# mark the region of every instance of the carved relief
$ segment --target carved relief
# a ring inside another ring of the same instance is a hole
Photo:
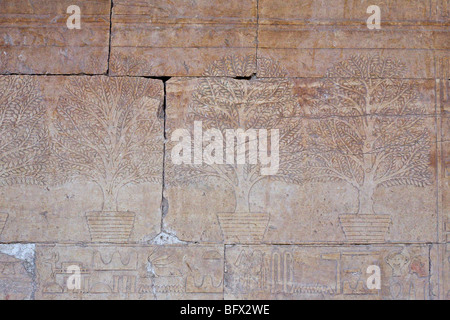
[[[436,60],[436,92],[438,100],[438,109],[441,116],[440,120],[441,134],[441,142],[439,146],[441,150],[440,166],[441,186],[440,197],[443,215],[443,230],[444,238],[449,244],[450,240],[450,221],[449,198],[450,194],[449,190],[450,172],[450,56],[439,57],[439,55]]]
[[[402,247],[404,248],[392,250],[384,259],[389,266],[391,275],[388,279],[388,284],[390,299],[409,299],[413,300],[418,299],[428,299],[430,292],[430,263],[428,255],[417,252],[414,247]]]
[[[372,290],[367,287],[367,267],[371,265],[381,266],[381,252],[371,250],[367,252],[349,251],[344,251],[338,254],[330,254],[322,255],[322,260],[335,260],[337,264],[336,294],[349,295],[373,295],[377,296],[381,293],[376,290]]]
[[[46,114],[38,84],[36,79],[31,77],[1,76],[0,81],[0,188],[17,184],[36,185],[44,185],[46,178],[46,168],[48,160],[49,145],[48,140],[48,133],[45,123]],[[0,206],[0,235],[8,218],[8,213],[3,211]]]
[[[235,200],[235,212],[218,213],[219,222],[226,242],[257,243],[262,240],[269,221],[269,212],[252,212],[249,200],[253,187],[263,180],[268,178],[289,183],[301,183],[301,163],[299,158],[302,150],[301,141],[301,124],[299,120],[299,110],[295,100],[290,82],[285,80],[260,80],[248,81],[216,77],[200,79],[192,97],[192,101],[189,106],[187,118],[184,125],[194,135],[194,123],[202,123],[203,131],[214,130],[225,143],[228,130],[256,131],[262,129],[267,130],[267,146],[274,145],[271,128],[279,131],[279,167],[277,172],[272,175],[263,175],[265,166],[259,161],[250,162],[250,146],[257,138],[245,142],[245,154],[237,143],[226,146],[224,152],[215,151],[205,157],[203,164],[173,164],[171,157],[166,161],[167,177],[166,181],[169,186],[184,185],[201,182],[211,182],[216,179],[223,181],[234,190]],[[245,164],[230,164],[225,157],[230,150],[235,155],[245,156]],[[208,142],[204,142],[202,151],[211,148]],[[167,153],[168,157],[173,152],[171,143]],[[221,74],[210,67],[210,74]],[[219,165],[217,160],[210,161],[214,158],[221,160]]]
[[[119,53],[113,53],[111,59],[110,68],[111,72],[115,75],[138,75],[151,73],[152,69],[152,63],[144,59],[141,59],[137,57],[129,56]]]
[[[215,61],[208,66],[202,76],[209,77],[234,77],[240,75],[250,75],[255,73],[255,60],[257,61],[258,77],[263,78],[283,78],[287,76],[287,72],[283,68],[280,63],[272,59],[264,57],[259,57],[257,58],[253,55],[239,56],[234,55],[230,56],[227,56]]]
[[[237,291],[247,294],[260,291],[264,285],[264,277],[263,268],[264,256],[262,252],[258,250],[251,251],[247,250],[242,250],[234,261],[233,264],[234,269],[237,271],[238,276],[227,283],[228,286],[233,288]]]
[[[158,85],[140,79],[95,77],[97,78],[81,78],[74,80],[67,86],[56,107],[53,125],[53,148],[59,170],[60,180],[64,181],[81,180],[94,181],[103,192],[103,202],[101,211],[88,212],[86,216],[93,241],[113,241],[123,242],[127,241],[133,228],[135,216],[133,212],[120,210],[117,201],[120,190],[126,186],[148,182],[161,183],[162,173],[161,165],[162,157],[163,121],[158,116],[161,103]]]
[[[226,56],[221,59],[215,61],[210,64],[204,71],[203,76],[208,77],[236,77],[234,76],[253,74],[255,73],[255,63],[256,57],[253,55],[239,56],[234,55],[230,56]]]
[[[82,247],[62,246],[39,246],[36,264],[38,269],[39,285],[37,294],[39,298],[48,299],[90,299],[105,298],[114,299],[127,298],[131,299],[182,298],[221,298],[223,293],[223,254],[219,253],[218,248],[209,246],[183,247],[136,246],[132,247],[120,246],[96,246]],[[79,290],[68,290],[67,281],[71,274],[67,270],[70,265],[75,265],[80,268],[81,286]],[[210,259],[208,252],[214,252],[215,259]]]
[[[274,60],[270,58],[262,57],[258,57],[257,64],[258,62],[258,77],[265,78],[284,78],[288,76],[288,75],[287,71],[283,68],[279,62]]]
[[[191,293],[222,293],[223,291],[222,284],[222,280],[221,280],[216,283],[215,282],[213,278],[209,275],[208,275],[201,277],[201,281],[197,283],[194,276],[188,276],[186,279],[186,292]]]
[[[196,299],[332,299],[341,300],[364,299],[450,299],[450,77],[449,34],[450,0],[380,0],[383,31],[373,32],[365,28],[367,1],[299,1],[251,0],[225,3],[212,0],[120,0],[78,1],[82,11],[82,30],[67,30],[66,0],[0,0],[0,194],[0,300],[23,299]],[[172,129],[185,129],[193,139],[197,122],[202,124],[202,144],[189,140],[192,163],[173,164]],[[280,162],[273,174],[262,173],[271,166],[254,159],[249,149],[256,139],[259,158],[261,141],[267,141],[267,159],[276,143]],[[79,266],[81,288],[69,289],[70,266]],[[379,266],[381,289],[372,288],[368,266]],[[226,139],[228,130],[245,133],[244,141],[234,136],[231,148]],[[202,162],[196,163],[196,147],[201,149]],[[245,164],[237,163],[244,147]],[[234,163],[228,163],[227,153],[234,155]],[[17,76],[9,74],[32,74],[41,76]],[[268,130],[265,139],[258,133]]]
[[[402,272],[405,267],[410,261],[410,257],[407,251],[403,250],[402,252],[393,252],[386,257],[386,261],[387,263],[392,269],[393,276],[401,276]]]
[[[359,207],[357,215],[341,215],[340,220],[347,240],[353,242],[383,242],[390,223],[390,215],[374,214],[374,193],[377,187],[389,187],[399,185],[409,185],[419,187],[431,184],[430,159],[430,150],[431,144],[428,130],[424,124],[425,109],[418,103],[415,85],[409,81],[400,79],[405,69],[401,63],[392,59],[375,56],[356,56],[334,66],[329,70],[317,97],[312,102],[310,117],[314,119],[308,129],[309,133],[307,159],[305,169],[307,179],[311,181],[343,181],[354,187],[358,191]]]
[[[430,273],[429,274],[428,246],[389,247],[380,245],[362,248],[340,247],[260,246],[256,248],[241,246],[227,247],[226,257],[225,298],[230,299],[382,299],[430,299],[429,287]],[[369,266],[378,266],[380,270],[380,289],[369,288],[367,282],[372,273],[367,272]],[[400,253],[408,256],[407,262],[402,258],[396,257]],[[402,271],[394,274],[392,267]]]

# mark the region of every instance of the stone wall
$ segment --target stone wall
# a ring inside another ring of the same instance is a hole
[[[450,86],[449,0],[340,0],[324,1],[302,0],[175,0],[169,1],[147,0],[2,0],[0,8],[0,299],[450,299],[450,172]],[[380,8],[381,28],[369,28],[367,8],[373,4]],[[79,19],[71,4],[80,7],[80,28],[73,28]]]

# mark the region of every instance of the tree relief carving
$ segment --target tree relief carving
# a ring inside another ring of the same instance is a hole
[[[0,186],[5,186],[17,184],[28,184],[45,185],[47,177],[47,168],[49,147],[48,140],[48,133],[45,122],[46,116],[46,111],[43,103],[43,99],[36,79],[31,77],[2,76],[0,82]]]
[[[307,128],[308,132],[305,168],[305,179],[311,181],[342,181],[351,185],[358,191],[358,217],[347,215],[341,217],[341,223],[348,238],[357,241],[369,240],[374,237],[379,241],[384,241],[383,234],[389,227],[390,219],[388,215],[374,215],[374,192],[379,186],[388,187],[399,185],[409,185],[421,187],[431,184],[430,155],[431,144],[429,131],[425,124],[426,112],[423,105],[419,102],[416,83],[410,80],[402,79],[406,68],[403,64],[393,59],[376,56],[355,56],[329,69],[315,98],[310,101],[310,124]]]
[[[117,197],[120,190],[126,185],[148,182],[160,183],[162,178],[162,166],[163,120],[157,116],[160,112],[161,100],[158,87],[143,81],[127,78],[87,78],[83,77],[72,81],[67,86],[56,107],[53,125],[53,147],[62,181],[81,179],[95,182],[103,192],[102,211],[118,211]]]

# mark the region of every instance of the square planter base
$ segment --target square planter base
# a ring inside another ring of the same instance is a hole
[[[270,218],[270,215],[266,213],[243,213],[238,212],[234,213],[218,213],[217,215],[224,239],[224,244],[257,244],[262,242],[268,226]]]
[[[95,242],[120,243],[127,243],[134,226],[135,213],[131,212],[114,212],[94,211],[92,212],[87,212],[86,215],[87,222],[92,241]]]
[[[346,238],[347,242],[356,243],[384,243],[386,235],[388,232],[391,221],[390,215],[379,215],[371,214],[365,215],[357,214],[345,214],[339,216],[340,223]]]

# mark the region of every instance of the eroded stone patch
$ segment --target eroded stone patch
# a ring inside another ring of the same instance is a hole
[[[5,300],[27,300],[34,299],[35,289],[36,285],[35,280],[36,276],[35,259],[35,244],[0,244],[0,299]]]

